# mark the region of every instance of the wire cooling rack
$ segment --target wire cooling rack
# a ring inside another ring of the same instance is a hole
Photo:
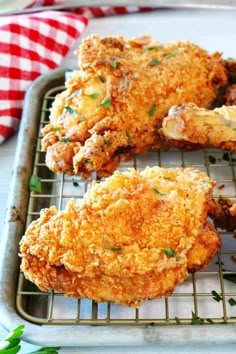
[[[16,305],[18,314],[28,321],[34,324],[61,325],[109,325],[118,324],[141,325],[146,324],[171,325],[175,326],[181,324],[236,324],[236,236],[232,233],[219,231],[222,239],[222,249],[213,259],[210,266],[202,271],[190,274],[185,282],[179,286],[170,298],[165,298],[147,301],[138,309],[107,303],[99,304],[90,300],[69,298],[60,293],[48,292],[42,292],[34,285],[24,278],[24,276],[20,271],[17,288]],[[133,160],[123,163],[118,167],[121,171],[131,167],[141,170],[147,166],[178,167],[192,166],[206,173],[217,182],[213,197],[224,196],[236,200],[236,154],[214,149],[194,152],[184,152],[172,149],[167,152],[161,151],[154,151],[142,156],[135,156]],[[44,94],[40,120],[40,124],[32,174],[36,175],[41,178],[42,193],[31,192],[28,205],[26,227],[34,220],[38,218],[41,209],[55,205],[58,210],[62,210],[71,198],[82,198],[94,178],[83,180],[78,177],[69,177],[65,175],[55,175],[45,166],[45,153],[40,150],[40,130],[49,120],[50,107],[57,93],[63,90],[64,86],[59,86],[49,90]]]

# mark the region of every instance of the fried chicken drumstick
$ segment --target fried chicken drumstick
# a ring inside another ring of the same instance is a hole
[[[175,41],[164,44],[158,42],[148,35],[126,41],[123,37],[100,38],[94,35],[83,40],[82,44],[78,52],[80,69],[75,71],[66,84],[66,90],[57,95],[53,104],[50,117],[50,122],[43,130],[42,148],[46,153],[46,163],[49,169],[57,173],[64,172],[70,175],[81,175],[88,177],[96,170],[98,177],[105,177],[111,174],[122,160],[129,160],[134,154],[143,153],[154,148],[164,147],[158,131],[170,107],[188,102],[192,102],[201,107],[210,108],[216,98],[218,89],[225,86],[227,82],[227,71],[225,61],[221,58],[221,54],[217,52],[211,55],[205,50],[194,44],[187,41]]]
[[[43,290],[53,289],[72,297],[93,299],[99,302],[106,301],[138,307],[142,301],[171,295],[175,288],[186,279],[188,272],[200,269],[207,266],[221,245],[220,238],[213,226],[207,222],[212,189],[215,183],[205,174],[192,168],[163,169],[159,167],[147,168],[139,173],[133,169],[122,173],[117,171],[110,177],[99,183],[94,182],[91,188],[80,202],[70,201],[64,211],[57,211],[55,207],[42,210],[40,218],[30,224],[20,243],[21,268],[27,278]]]

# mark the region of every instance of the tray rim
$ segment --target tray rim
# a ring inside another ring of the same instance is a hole
[[[153,325],[150,320],[150,325],[98,325],[94,326],[88,325],[64,325],[60,326],[32,324],[21,317],[16,311],[15,301],[20,259],[17,259],[20,239],[24,231],[28,197],[28,180],[31,174],[33,163],[32,147],[34,146],[38,130],[40,106],[41,100],[45,91],[54,87],[56,82],[64,83],[65,72],[69,70],[64,68],[54,70],[37,78],[26,93],[20,129],[18,135],[15,160],[13,167],[13,173],[4,224],[0,241],[0,324],[8,331],[20,325],[25,325],[25,330],[22,339],[27,342],[38,345],[49,346],[118,346],[122,345],[131,346],[137,345],[142,346],[152,345],[215,344],[236,344],[236,328],[235,324],[219,325],[212,324],[206,325]]]

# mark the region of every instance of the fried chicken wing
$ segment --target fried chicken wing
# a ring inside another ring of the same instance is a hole
[[[195,104],[190,103],[175,107],[170,108],[168,116],[163,121],[162,127],[160,130],[161,135],[165,138],[168,144],[182,149],[189,150],[197,149],[205,147],[210,147],[221,148],[236,151],[236,106],[224,106],[211,110],[197,107]]]
[[[207,220],[211,192],[215,183],[205,174],[192,168],[163,169],[159,167],[147,168],[140,173],[133,169],[122,173],[118,171],[100,183],[95,182],[80,202],[70,201],[64,211],[58,211],[53,207],[41,211],[40,218],[30,224],[20,243],[21,268],[27,278],[43,290],[53,289],[68,296],[89,298],[99,302],[106,301],[137,307],[145,300],[171,295],[177,285],[183,282],[187,276],[188,272],[206,267],[220,247],[221,243],[218,233]]]
[[[79,70],[75,70],[72,76],[66,83],[66,90],[57,95],[53,104],[50,117],[50,123],[43,130],[42,149],[46,151],[46,164],[53,172],[89,176],[95,170],[100,178],[110,175],[116,168],[121,160],[129,160],[134,154],[143,153],[153,148],[166,147],[158,131],[170,107],[188,102],[193,102],[201,107],[210,108],[216,97],[219,88],[226,85],[229,72],[224,61],[218,52],[211,55],[205,50],[194,44],[187,41],[174,41],[165,44],[155,41],[152,37],[148,36],[127,40],[121,37],[100,38],[94,35],[83,40],[82,44],[78,52],[79,58]],[[64,154],[59,154],[62,148]]]

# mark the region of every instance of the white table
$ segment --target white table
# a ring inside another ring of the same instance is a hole
[[[82,38],[95,32],[101,36],[122,35],[126,37],[131,37],[146,34],[151,34],[157,39],[164,42],[175,39],[187,39],[206,48],[211,52],[217,50],[223,51],[225,57],[236,57],[236,11],[182,10],[162,10],[150,13],[135,14],[122,16],[116,16],[91,20],[89,26],[84,32]],[[154,347],[136,348],[132,347],[128,348],[121,347],[113,348],[94,348],[90,347],[82,348],[63,348],[60,353],[114,353],[153,353],[179,353],[186,354],[191,352],[196,353],[236,353],[236,346],[230,345],[226,347],[219,346],[187,347]],[[13,163],[17,140],[17,135],[16,135],[0,146],[0,229],[2,229],[7,201],[8,196],[10,192],[10,186]],[[72,68],[76,66],[77,60],[73,53],[81,41],[81,37],[75,44],[63,62],[62,67]],[[27,353],[36,347],[23,343],[23,347],[20,353]],[[0,339],[7,333],[0,328]]]

